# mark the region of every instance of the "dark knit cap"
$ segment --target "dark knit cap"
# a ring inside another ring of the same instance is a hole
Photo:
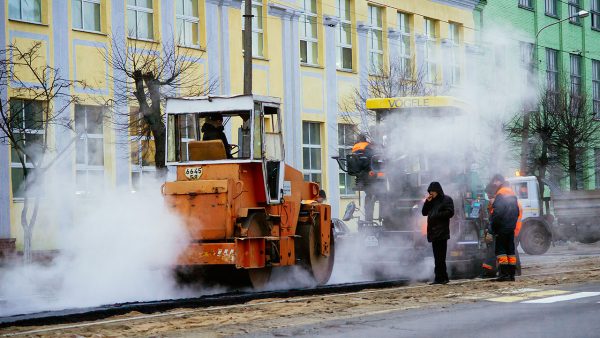
[[[499,182],[503,183],[505,182],[505,177],[500,174],[495,174],[492,178],[491,182],[497,181],[501,181]]]
[[[441,184],[438,182],[434,181],[433,183],[432,181],[427,189],[427,192],[431,192],[433,191],[437,192],[441,194],[443,194],[443,192]]]

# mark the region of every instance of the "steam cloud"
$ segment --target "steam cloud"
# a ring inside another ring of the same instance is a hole
[[[496,172],[510,177],[518,167],[520,151],[507,139],[504,127],[513,117],[524,109],[524,105],[534,103],[540,88],[531,82],[523,57],[519,40],[520,33],[507,26],[490,27],[481,33],[482,44],[473,52],[465,52],[461,85],[435,94],[454,97],[466,104],[461,114],[443,112],[438,117],[416,112],[400,114],[392,114],[377,128],[370,130],[376,136],[387,135],[384,141],[386,148],[386,178],[407,183],[405,171],[429,171],[429,180],[416,183],[421,187],[415,191],[408,191],[408,198],[425,195],[429,181],[439,181],[455,202],[455,208],[459,208],[461,197],[455,189],[457,174],[477,172],[483,183]],[[371,279],[376,276],[364,274],[365,267],[360,265],[359,253],[366,249],[356,241],[347,241],[338,249],[332,282],[347,282]],[[400,264],[403,259],[398,257],[399,265],[387,267],[385,271],[388,276],[407,276],[414,280],[430,278],[433,274],[433,265],[430,259],[409,268]],[[447,69],[452,66],[450,56],[438,52],[438,64]],[[412,254],[411,249],[399,250],[400,257]]]
[[[170,268],[187,241],[185,228],[177,218],[166,210],[157,182],[134,194],[124,190],[108,191],[77,212],[79,216],[72,226],[60,230],[59,256],[49,265],[14,266],[3,269],[0,279],[0,316],[56,309],[91,306],[121,302],[185,297],[186,293],[176,287],[170,273]],[[480,54],[466,54],[464,62],[470,70],[463,79],[462,85],[444,94],[454,96],[466,102],[468,106],[464,115],[445,119],[422,116],[401,116],[387,120],[385,125],[393,127],[387,145],[395,158],[407,158],[423,156],[440,159],[429,164],[438,169],[435,179],[445,186],[453,177],[443,176],[475,163],[479,166],[482,177],[488,177],[495,172],[510,174],[518,159],[502,130],[502,124],[518,112],[523,103],[537,95],[537,89],[527,85],[526,71],[521,65],[518,41],[510,37],[519,36],[505,27],[500,30],[490,30],[482,33],[483,41],[489,42]],[[353,241],[347,241],[336,248],[336,264],[330,283],[339,283],[373,279],[363,273],[358,256],[363,248]],[[45,187],[44,213],[51,219],[60,219],[60,212],[82,204],[58,176]],[[416,279],[429,278],[432,273],[432,262],[428,260],[408,270],[388,271],[390,275],[409,275]],[[284,288],[298,286],[281,280],[274,283],[273,288]],[[48,220],[39,219],[36,232]],[[446,58],[440,57],[439,64],[447,68]],[[491,62],[494,53],[501,62]]]
[[[19,265],[10,267],[0,275],[0,316],[57,309],[84,307],[124,302],[175,298],[185,296],[184,291],[175,287],[170,268],[187,242],[187,232],[178,218],[167,211],[157,183],[153,183],[134,194],[126,190],[112,190],[88,200],[79,200],[76,220],[71,227],[60,230],[59,255],[48,265]],[[65,206],[74,201],[72,190],[66,189],[61,180],[47,180],[50,184],[44,190],[49,202],[42,214],[56,216],[58,210],[70,210]],[[41,218],[33,231],[39,231],[49,219]]]

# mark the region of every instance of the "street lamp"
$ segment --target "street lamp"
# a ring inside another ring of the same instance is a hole
[[[539,34],[545,29],[556,24],[558,24],[562,22],[576,17],[581,18],[587,17],[589,14],[589,12],[585,10],[581,10],[576,14],[572,16],[566,18],[552,23],[541,28],[536,34],[535,40],[537,41]]]

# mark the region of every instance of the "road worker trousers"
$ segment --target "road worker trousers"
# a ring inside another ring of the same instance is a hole
[[[500,276],[509,276],[513,277],[515,276],[517,260],[515,252],[514,233],[509,233],[507,234],[499,234],[496,236],[495,247],[495,252],[497,260],[498,268]]]

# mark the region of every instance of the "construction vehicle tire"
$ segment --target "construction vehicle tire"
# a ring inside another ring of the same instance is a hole
[[[270,231],[267,225],[265,213],[257,212],[249,215],[243,223],[243,227],[247,228],[247,237],[264,237],[270,235]],[[271,277],[272,267],[270,266],[266,266],[262,268],[255,268],[247,270],[250,283],[253,288],[257,290],[265,289],[268,284]]]
[[[317,285],[324,285],[329,279],[333,269],[335,247],[334,240],[333,227],[331,228],[330,239],[330,248],[329,257],[322,256],[319,252],[319,244],[316,224],[299,224],[297,228],[297,233],[300,237],[296,242],[296,256],[300,259],[300,264],[309,274]]]
[[[536,223],[527,223],[524,227],[521,232],[519,238],[520,244],[525,253],[532,255],[541,255],[545,253],[549,249],[551,242],[551,234],[546,230],[542,224]]]

